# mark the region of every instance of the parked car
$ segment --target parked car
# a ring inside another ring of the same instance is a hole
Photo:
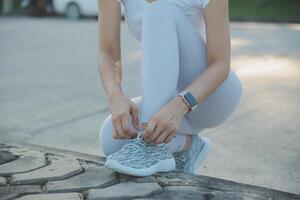
[[[45,16],[52,15],[53,13],[53,7],[52,0],[21,0],[20,3],[20,5],[25,14],[27,14],[33,16]]]
[[[82,17],[83,16],[87,16],[91,17],[98,16],[98,7],[97,0],[53,0],[53,4],[54,12],[56,13],[65,15],[67,19],[78,19]],[[124,10],[122,5],[122,16],[124,16]]]

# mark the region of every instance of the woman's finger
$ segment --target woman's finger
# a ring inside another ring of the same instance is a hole
[[[153,133],[155,129],[157,124],[157,120],[155,119],[151,119],[146,128],[144,131],[144,135],[143,135],[145,140],[148,141],[150,137]]]
[[[154,142],[160,135],[164,131],[164,127],[162,126],[157,125],[153,133],[149,136],[149,140],[150,142]]]
[[[132,107],[131,109],[132,121],[134,127],[137,131],[139,129],[138,124],[138,108],[136,107]]]
[[[118,135],[116,130],[113,126],[113,131],[112,135],[114,139],[118,139],[119,137],[119,135]]]
[[[175,136],[176,138],[176,134],[174,134],[171,130],[168,135],[163,142],[165,143],[169,143]]]
[[[176,137],[177,132],[175,126],[172,125],[168,128],[167,133],[168,131],[168,135],[163,142],[165,143],[169,143],[174,137]]]
[[[161,143],[164,141],[158,141],[160,137],[160,140],[162,136],[160,135],[165,134],[166,134],[165,132],[169,130],[167,130],[168,128],[168,124],[165,122],[161,120],[160,120],[154,133],[153,134],[153,138],[151,138],[154,143]]]
[[[116,131],[120,139],[125,139],[125,136],[122,130],[122,123],[120,118],[118,118],[117,120],[116,118],[115,127]]]
[[[135,131],[130,127],[129,116],[130,115],[123,115],[121,119],[122,127],[123,132],[127,138],[132,138],[136,136],[136,131]]]
[[[154,142],[154,143],[159,144],[163,143],[164,141],[168,136],[169,135],[167,131],[165,129]]]
[[[174,137],[175,139],[175,135],[171,134],[169,134],[163,142],[166,143],[172,142],[171,141]]]
[[[113,136],[115,139],[119,139],[120,137],[117,131],[117,127],[116,129],[117,125],[117,122],[116,124],[117,119],[112,117],[112,122],[113,132]]]
[[[174,130],[173,126],[168,126],[160,133],[159,137],[157,137],[154,141],[154,143],[159,143],[157,144],[164,143],[166,141],[169,136],[173,134]]]

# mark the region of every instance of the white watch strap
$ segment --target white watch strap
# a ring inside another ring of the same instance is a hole
[[[179,93],[178,92],[178,96],[181,96],[182,100],[183,99],[190,109],[190,112],[195,110],[197,106],[197,104],[193,106],[191,106],[189,102],[186,100],[184,96],[186,96],[184,95],[188,93],[188,92],[184,90],[185,91],[183,91]]]
[[[185,98],[184,96],[186,93],[186,91],[183,91],[177,94],[179,95],[176,96],[179,96],[189,108],[189,112],[193,111],[192,110],[192,108]]]

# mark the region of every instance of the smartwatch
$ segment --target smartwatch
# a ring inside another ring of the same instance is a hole
[[[196,108],[198,104],[196,99],[191,93],[186,91],[184,91],[180,92],[177,96],[180,96],[183,100],[188,106],[190,109],[190,111],[188,112],[194,111]]]

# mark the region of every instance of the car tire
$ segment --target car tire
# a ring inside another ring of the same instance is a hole
[[[75,20],[80,19],[81,15],[80,9],[78,5],[75,3],[70,3],[67,7],[65,13],[65,17],[68,19]]]

